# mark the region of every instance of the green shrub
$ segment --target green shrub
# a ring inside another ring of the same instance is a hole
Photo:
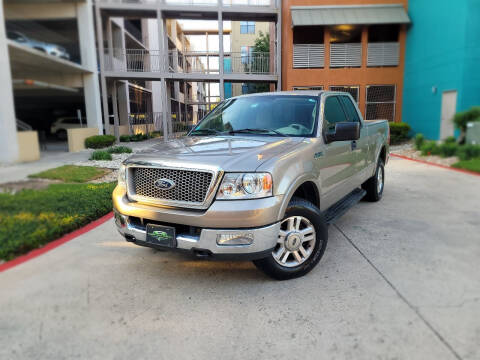
[[[28,177],[35,178],[39,178],[55,180],[60,180],[66,182],[85,182],[102,177],[109,172],[109,170],[91,166],[64,165],[56,168],[51,169],[38,173],[30,175]]]
[[[133,135],[130,136],[130,141],[136,142],[145,140],[149,138],[148,135],[140,133]]]
[[[132,149],[130,147],[124,146],[115,146],[107,149],[107,152],[111,154],[132,153]]]
[[[0,259],[9,260],[41,246],[96,219],[110,212],[112,208],[111,195],[116,183],[105,183],[101,184],[53,184],[42,190],[24,190],[14,194],[0,193]]]
[[[121,135],[119,138],[120,142],[130,142],[130,135]]]
[[[451,136],[447,137],[444,141],[444,143],[456,143],[456,138],[454,136]]]
[[[440,154],[440,150],[438,144],[434,141],[425,141],[421,147],[421,154],[425,156],[428,155],[438,155]]]
[[[480,145],[462,145],[464,146],[459,146],[456,153],[460,160],[469,160],[475,158],[479,158],[480,156]]]
[[[94,135],[96,136],[92,136],[85,139],[85,147],[93,149],[98,149],[107,147],[113,145],[115,142],[115,136],[111,135]]]
[[[464,132],[466,131],[466,127],[468,122],[475,121],[480,121],[480,106],[475,106],[477,107],[473,107],[466,111],[456,113],[453,120],[455,126]]]
[[[417,150],[421,150],[421,148],[425,141],[423,134],[419,133],[415,135],[415,146]]]
[[[408,135],[411,129],[409,125],[406,123],[402,122],[398,123],[393,122],[389,124],[390,126],[390,143],[393,144],[398,144],[405,141],[409,139],[409,135]]]
[[[104,150],[95,150],[91,155],[90,160],[112,160],[112,157],[110,153]]]
[[[443,157],[448,157],[455,156],[459,147],[455,142],[446,142],[440,145],[439,146],[439,155]]]

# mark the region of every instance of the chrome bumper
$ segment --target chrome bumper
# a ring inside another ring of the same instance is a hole
[[[176,234],[177,249],[190,251],[198,255],[201,254],[206,256],[211,255],[238,255],[259,254],[258,258],[263,257],[267,254],[272,251],[276,244],[280,228],[280,223],[278,222],[267,226],[255,228],[229,229],[214,229],[204,228],[200,230],[200,235],[181,234]],[[127,240],[142,246],[156,247],[146,243],[146,227],[131,223],[128,216],[120,214],[117,210],[114,210],[115,216],[115,223],[120,234],[124,236]],[[217,237],[222,234],[235,235],[239,235],[248,234],[253,240],[251,244],[245,245],[221,245],[217,244]],[[144,222],[149,222],[146,218]]]

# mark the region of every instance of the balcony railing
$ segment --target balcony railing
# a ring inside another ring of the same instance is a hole
[[[293,68],[324,68],[324,44],[293,44]]]
[[[276,4],[276,0],[94,0],[98,3],[119,4],[146,4],[155,5],[159,4],[174,5],[187,5],[210,6],[215,6],[219,5],[228,6],[250,6],[271,7]]]
[[[105,70],[111,72],[157,72],[188,73],[219,74],[219,57],[218,53],[213,54],[199,53],[182,53],[175,50],[170,51],[166,54],[158,50],[132,49],[107,49],[105,52]],[[224,53],[224,72],[235,74],[275,74],[274,57],[269,53],[252,53],[247,55],[240,53]]]
[[[362,43],[330,43],[330,67],[336,68],[337,67],[361,67],[362,59]]]
[[[381,42],[379,43],[369,43],[368,45],[367,66],[371,67],[392,66],[399,66],[399,59],[400,47],[398,42]]]

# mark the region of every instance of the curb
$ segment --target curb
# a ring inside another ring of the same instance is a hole
[[[24,255],[18,257],[12,260],[6,262],[0,265],[0,272],[2,272],[35,258],[54,249],[59,246],[95,228],[109,220],[113,217],[113,212],[111,212],[98,219],[72,232],[65,235],[58,239],[53,241],[46,244],[42,248],[35,249]]]
[[[464,169],[453,168],[453,167],[448,166],[434,163],[423,160],[411,158],[406,156],[401,155],[392,153],[390,153],[390,156],[412,161],[438,167],[445,169],[463,173],[472,175],[476,176],[480,176],[480,173]]]

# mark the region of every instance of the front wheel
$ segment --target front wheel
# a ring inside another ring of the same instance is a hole
[[[278,280],[286,280],[302,276],[306,274],[314,268],[320,260],[325,250],[328,238],[328,232],[326,223],[319,209],[309,202],[303,199],[293,198],[290,202],[287,208],[284,219],[282,220],[276,246],[271,254],[266,258],[254,261],[254,264],[261,270],[271,277]]]

